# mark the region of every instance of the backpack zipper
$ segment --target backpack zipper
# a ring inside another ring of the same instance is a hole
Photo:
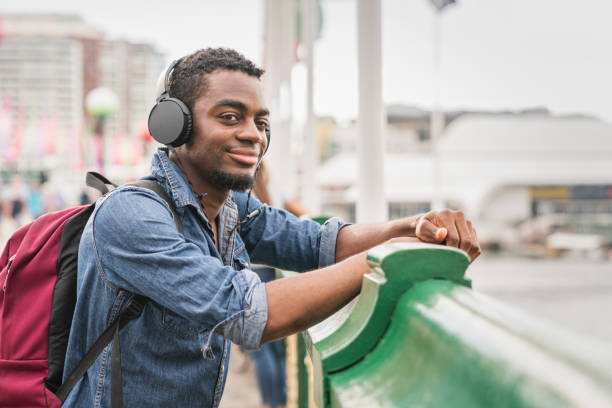
[[[11,265],[13,262],[16,256],[16,254],[9,259],[7,266],[5,280],[3,286],[3,292],[6,292],[6,288],[10,270]]]

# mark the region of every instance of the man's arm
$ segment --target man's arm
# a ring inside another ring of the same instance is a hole
[[[363,275],[370,271],[366,259],[367,252],[363,251],[331,266],[291,277],[277,280],[266,283],[266,288],[268,307],[268,320],[263,332],[261,344],[304,330],[321,321],[338,310],[359,293]]]
[[[443,244],[464,250],[470,257],[472,261],[481,253],[476,233],[470,221],[466,220],[464,214],[460,211],[453,211],[446,209],[439,211],[431,211],[427,213],[401,219],[386,222],[348,225],[340,230],[336,243],[336,262],[342,261],[352,255],[366,250],[394,238],[405,237],[415,237],[425,242]]]
[[[363,275],[369,272],[366,256],[369,249],[384,242],[392,241],[415,242],[421,241],[444,244],[462,249],[474,260],[481,253],[476,233],[470,221],[466,220],[462,212],[458,211],[443,210],[387,222],[349,225],[341,229],[336,240],[336,264],[308,273],[267,283],[266,288],[268,307],[268,320],[262,336],[262,344],[306,329],[319,322],[338,310],[359,293]]]

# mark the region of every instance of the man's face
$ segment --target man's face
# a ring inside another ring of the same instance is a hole
[[[244,190],[252,187],[256,166],[267,145],[265,129],[268,124],[269,113],[264,104],[259,79],[238,71],[218,70],[206,75],[207,86],[205,93],[195,101],[193,108],[193,134],[189,141],[182,149],[181,159],[192,175],[202,182],[197,184],[209,185],[220,190]]]

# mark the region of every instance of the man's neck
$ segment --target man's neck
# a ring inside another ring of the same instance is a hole
[[[208,192],[205,196],[200,199],[200,202],[205,209],[207,217],[208,217],[211,224],[214,223],[217,217],[220,212],[223,205],[227,199],[229,195],[229,191],[226,191],[223,193],[215,191],[216,192]],[[205,192],[207,190],[201,190]]]
[[[229,190],[225,189],[220,189],[210,183],[210,181],[196,174],[196,172],[187,165],[180,162],[174,153],[171,151],[169,155],[170,159],[179,166],[189,181],[196,196],[203,194],[204,196],[198,199],[204,208],[210,223],[215,225],[215,221],[229,195]]]

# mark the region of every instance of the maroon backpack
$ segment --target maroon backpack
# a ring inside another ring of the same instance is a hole
[[[92,204],[46,214],[17,230],[8,241],[0,258],[0,407],[60,407],[70,391],[111,340],[115,339],[112,353],[120,363],[111,365],[111,399],[113,407],[120,406],[122,402],[121,378],[118,332],[128,321],[138,316],[147,299],[139,295],[98,339],[63,385],[62,383],[65,356],[76,300],[77,255],[81,234],[96,205]],[[172,210],[177,228],[182,232],[179,219],[170,200],[160,186],[153,181],[141,180],[130,184],[148,188],[156,193],[167,202]],[[87,174],[87,184],[105,194],[117,186],[99,174],[91,172]]]

